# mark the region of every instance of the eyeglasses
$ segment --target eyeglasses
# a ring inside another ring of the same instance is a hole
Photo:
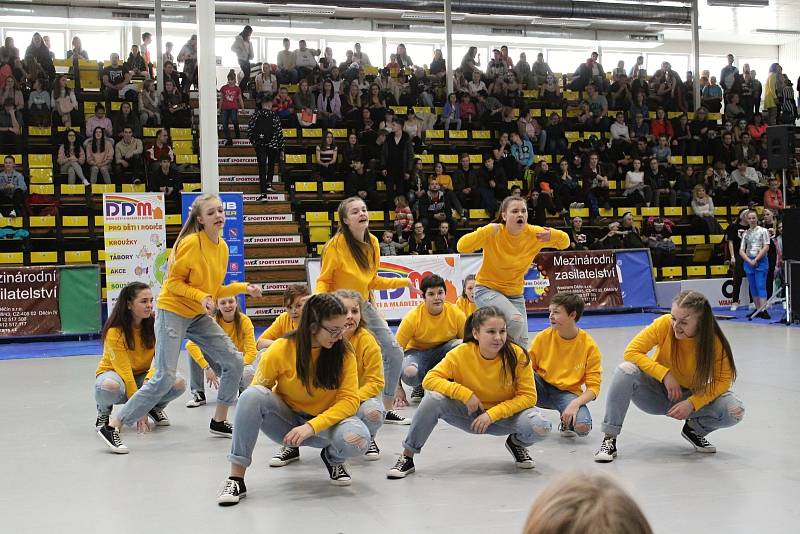
[[[329,328],[321,324],[320,323],[320,327],[325,330],[328,334],[334,338],[337,338],[342,336],[345,330],[345,328]]]

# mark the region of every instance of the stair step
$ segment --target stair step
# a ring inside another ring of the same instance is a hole
[[[306,274],[305,267],[301,266],[299,267],[286,267],[264,268],[251,268],[247,269],[247,281],[253,283],[277,283],[281,282],[296,283],[306,283]]]
[[[274,246],[247,245],[245,248],[245,256],[246,260],[255,260],[263,258],[283,258],[295,256],[302,260],[307,252],[307,248],[305,244],[301,244]]]

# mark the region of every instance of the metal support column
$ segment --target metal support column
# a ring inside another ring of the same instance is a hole
[[[444,22],[446,45],[446,91],[448,95],[453,92],[454,83],[453,70],[452,37],[451,0],[444,0]]]
[[[202,189],[203,193],[217,193],[219,189],[217,109],[216,86],[215,24],[215,6],[213,0],[197,0],[196,5],[198,60],[198,69],[200,136],[200,160]]]
[[[163,55],[162,40],[163,36],[162,21],[162,9],[161,0],[155,0],[155,25],[156,47],[156,58],[155,58],[157,69],[156,74],[158,82],[158,87],[159,93],[163,88]],[[151,55],[151,61],[153,61],[152,53]]]
[[[699,29],[699,23],[698,4],[699,0],[692,0],[691,13],[691,35],[692,57],[692,62],[694,86],[694,104],[695,110],[701,106],[700,81],[700,72],[699,61],[700,52]]]

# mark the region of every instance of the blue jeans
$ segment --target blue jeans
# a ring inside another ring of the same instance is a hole
[[[372,303],[365,302],[362,308],[362,317],[365,324],[375,337],[381,349],[384,369],[385,385],[383,394],[385,400],[394,400],[395,391],[399,383],[403,359],[403,351],[397,342],[387,323],[379,314]]]
[[[613,436],[619,435],[631,400],[645,413],[656,415],[665,415],[674,404],[668,398],[666,388],[662,383],[644,372],[631,362],[623,362],[615,371],[608,393],[605,416],[603,422],[602,429],[605,434]],[[697,434],[704,436],[716,430],[732,426],[740,422],[744,415],[743,403],[729,391],[689,415],[687,423]],[[684,388],[681,400],[685,400],[692,394],[690,390]]]
[[[217,362],[221,368],[220,384],[217,398],[219,403],[229,405],[235,403],[243,370],[242,354],[238,351],[229,337],[214,319],[207,315],[199,315],[192,318],[187,318],[163,309],[158,309],[155,322],[156,344],[154,363],[156,369],[155,376],[129,399],[117,416],[119,420],[126,424],[132,424],[154,407],[167,393],[174,383],[178,361],[184,338],[187,338],[196,343],[209,360]]]
[[[445,396],[437,392],[429,392],[423,399],[414,415],[408,434],[402,444],[404,448],[414,452],[419,453],[440,419],[455,427],[470,433],[474,433],[470,426],[478,414],[468,414],[466,406],[462,402]],[[529,408],[504,419],[497,420],[486,429],[486,434],[497,436],[512,436],[512,440],[518,445],[527,447],[544,438],[551,429],[551,423],[543,417],[536,408]]]
[[[476,285],[474,289],[474,300],[478,308],[490,306],[497,306],[506,316],[508,336],[515,342],[527,350],[529,346],[528,333],[527,312],[525,306],[525,300],[523,295],[511,296],[504,295],[500,292],[482,285]]]
[[[380,428],[383,424],[386,412],[381,397],[366,400],[361,403],[356,415],[364,424],[367,428],[371,437],[374,438]]]
[[[537,393],[537,402],[536,406],[539,408],[556,410],[561,414],[574,399],[578,398],[578,395],[568,391],[561,390],[545,381],[545,380],[534,372],[534,377]],[[577,412],[575,419],[575,424],[587,425],[591,430],[592,422],[590,413],[586,405],[582,405]],[[580,432],[573,428],[568,429],[575,431],[579,436],[586,436],[589,432]]]
[[[758,261],[756,267],[752,267],[749,263],[743,262],[743,266],[748,282],[752,296],[760,298],[767,298],[767,289],[766,285],[769,266],[769,261],[766,255]]]
[[[263,386],[251,386],[241,396],[235,413],[233,439],[231,451],[227,458],[231,463],[247,467],[251,464],[253,451],[260,430],[275,442],[281,444],[286,434],[291,430],[308,422],[313,416],[293,411],[279,396]],[[334,464],[342,464],[349,458],[364,455],[370,443],[370,433],[362,421],[353,415],[305,440],[302,445],[317,448],[325,448],[329,459]]]
[[[280,84],[296,84],[298,81],[298,73],[296,69],[292,68],[287,70],[279,69],[276,73],[276,81]]]
[[[407,385],[411,387],[415,387],[420,386],[427,372],[438,364],[448,352],[459,345],[462,340],[454,339],[432,348],[425,350],[411,349],[406,351],[402,364],[403,371],[401,377],[402,381]],[[416,368],[416,372],[412,373],[406,370],[409,366]]]
[[[105,371],[96,377],[94,394],[98,413],[103,414],[110,414],[114,405],[125,404],[128,399],[124,382],[118,373],[111,371]],[[172,386],[168,391],[158,402],[154,407],[160,409],[165,408],[168,403],[182,395],[185,390],[185,381],[177,374]],[[141,373],[133,376],[138,388],[142,386],[147,373]],[[108,379],[116,383],[117,387],[113,389],[103,387],[103,383]]]
[[[190,390],[192,393],[205,391],[204,387],[204,371],[195,361],[190,355],[188,356],[190,375]],[[257,359],[251,364],[243,365],[243,370],[242,377],[239,384],[239,392],[241,392],[249,386],[254,376],[257,362]],[[210,368],[220,377],[222,370],[220,364],[214,361],[207,359]]]
[[[240,138],[240,133],[238,115],[238,109],[226,109],[222,111],[223,132],[226,139],[231,140],[230,132],[228,127],[229,123],[233,124],[234,131],[236,138]]]

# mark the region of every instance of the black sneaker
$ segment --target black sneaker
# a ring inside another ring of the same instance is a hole
[[[147,413],[153,420],[156,426],[170,426],[170,421],[167,416],[162,409],[157,408],[153,408]]]
[[[384,422],[385,424],[406,425],[411,425],[411,420],[402,416],[398,414],[392,410],[387,410]]]
[[[271,458],[269,462],[269,467],[282,467],[292,462],[299,460],[299,448],[297,447],[283,446],[280,451]]]
[[[212,418],[210,425],[210,433],[214,435],[223,437],[232,438],[233,428],[231,424],[227,421],[216,421]]]
[[[512,440],[510,434],[505,443],[505,447],[513,456],[517,467],[523,469],[531,469],[535,467],[535,464],[526,447],[515,444]]]
[[[323,448],[320,455],[329,473],[332,484],[339,486],[348,486],[351,482],[351,478],[344,464],[332,464],[327,456],[325,448]]]
[[[107,425],[108,425],[110,418],[110,414],[108,414],[98,413],[95,424],[95,428],[103,427]]]
[[[606,436],[603,441],[599,450],[595,453],[594,458],[595,462],[605,463],[612,462],[617,456],[616,438],[612,437]]]
[[[421,384],[413,388],[409,400],[411,404],[419,404],[424,396],[425,395],[425,391]]]
[[[763,310],[763,311],[757,314],[756,317],[767,320],[769,320],[772,318],[766,310]]]
[[[401,479],[415,472],[415,468],[413,458],[401,454],[396,463],[387,473],[387,478],[392,479]]]
[[[716,447],[707,441],[705,437],[698,435],[686,422],[684,425],[681,432],[682,437],[692,444],[696,452],[707,453],[716,453]]]
[[[275,194],[277,191],[273,186],[269,185],[268,185],[266,189],[267,193]]]
[[[105,425],[97,429],[97,434],[104,443],[110,448],[112,452],[119,454],[125,454],[129,453],[129,449],[123,444],[118,430],[110,425]]]
[[[380,457],[380,450],[373,438],[370,442],[369,446],[365,454],[365,460],[372,461],[378,460]]]
[[[268,198],[266,194],[261,194],[256,200],[256,202],[263,203],[264,203],[268,202]]]
[[[238,504],[241,499],[246,497],[246,487],[243,480],[236,480],[229,478],[225,482],[225,484],[220,494],[217,499],[217,503],[221,506],[232,506]]]
[[[206,399],[204,391],[197,391],[192,393],[192,396],[189,401],[187,401],[185,406],[188,408],[193,408],[201,406],[206,404]]]
[[[573,438],[577,437],[577,434],[572,427],[566,427],[563,423],[559,423],[559,430],[561,437],[568,438]]]

